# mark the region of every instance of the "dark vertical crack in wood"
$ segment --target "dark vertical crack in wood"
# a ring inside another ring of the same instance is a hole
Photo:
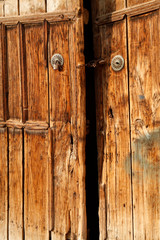
[[[131,127],[131,113],[130,100],[131,102],[130,93],[130,85],[129,68],[129,41],[128,37],[129,39],[128,24],[128,17],[126,17],[126,39],[127,55],[127,65],[128,81],[128,98],[129,114],[129,122],[130,138],[130,164],[131,170],[130,168],[131,184],[131,193],[132,209],[132,234],[133,240],[134,240],[134,214],[133,197],[133,177],[132,172],[133,174],[132,167],[132,144]]]

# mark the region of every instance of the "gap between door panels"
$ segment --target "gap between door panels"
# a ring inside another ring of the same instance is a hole
[[[98,174],[97,151],[96,128],[96,112],[95,95],[94,72],[94,68],[86,68],[86,113],[87,125],[86,148],[86,198],[87,218],[88,240],[99,240],[99,225],[98,210],[99,206],[98,187]],[[91,4],[89,0],[84,0],[84,8],[89,11],[89,20],[88,24],[84,25],[84,49],[85,61],[86,63],[94,59],[93,42],[92,22],[91,15]]]

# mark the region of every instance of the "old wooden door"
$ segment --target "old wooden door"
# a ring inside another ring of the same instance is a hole
[[[85,89],[83,43],[83,24],[82,3],[75,1],[22,1],[7,1],[0,2],[1,11],[0,26],[0,240],[43,240],[86,239],[85,181]],[[56,53],[60,53],[64,59],[64,65],[61,71],[54,70],[51,65],[51,56]]]
[[[160,1],[135,0],[99,1],[92,1],[93,6],[95,57],[106,59],[106,64],[98,67],[95,74],[96,84],[97,122],[97,129],[99,176],[99,209],[100,231],[100,240],[111,239],[118,239],[122,240],[127,239],[141,239],[156,240],[160,239],[160,52],[159,48],[160,40]],[[125,64],[122,70],[117,72],[112,69],[111,62],[116,55],[120,55],[124,58]]]

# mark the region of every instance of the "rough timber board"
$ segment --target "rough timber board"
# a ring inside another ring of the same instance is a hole
[[[50,24],[49,43],[49,71],[50,93],[50,115],[51,125],[53,121],[63,121],[65,122],[70,121],[71,116],[70,115],[71,110],[70,95],[70,85],[69,52],[69,38],[68,34],[69,32],[69,28],[68,23],[61,23],[57,24]],[[57,52],[63,56],[64,60],[64,65],[62,71],[54,71],[50,61],[51,57]]]
[[[132,18],[129,21],[129,49],[130,75],[131,123],[132,148],[133,174],[133,187],[134,221],[134,231],[135,239],[151,239],[158,240],[160,237],[160,217],[159,213],[160,209],[160,189],[159,185],[160,173],[159,171],[160,167],[159,161],[160,149],[159,151],[160,127],[160,80],[159,61],[160,53],[159,49],[160,37],[159,11],[155,11],[151,13]]]
[[[2,240],[6,240],[7,238],[7,231],[8,213],[8,169],[7,150],[7,129],[5,128],[1,128],[0,131],[0,239]]]
[[[24,210],[25,233],[25,239],[36,240],[49,240],[49,227],[48,222],[49,224],[48,213],[48,148],[49,146],[48,131],[32,131],[26,130],[25,133],[24,147],[25,149],[25,172],[24,170],[25,177],[25,181],[24,185],[25,193],[24,197],[25,201],[24,207],[25,211]]]
[[[45,50],[44,31],[44,24],[37,24],[35,25],[28,25],[24,26],[24,32],[25,40],[24,45],[25,51],[26,63],[25,70],[26,68],[27,85],[27,89],[23,90],[27,92],[28,110],[28,120],[37,121],[44,121],[48,122],[48,90],[47,63],[48,59],[46,59],[45,54],[47,50],[46,48]]]
[[[20,53],[19,48],[20,50],[19,37],[19,29],[18,25],[17,25],[12,28],[7,28],[6,32],[7,40],[7,67],[8,95],[8,117],[11,119],[17,119],[21,120],[22,118],[22,112],[21,93],[21,85],[20,66]]]
[[[20,10],[20,15],[27,15],[25,14],[29,15],[30,14],[41,13],[45,12],[45,0],[19,0]]]
[[[3,99],[3,95],[4,97],[3,92],[3,80],[2,75],[3,77],[2,70],[2,26],[0,26],[0,100],[1,98],[0,103],[0,120],[4,120],[4,112]]]
[[[104,153],[103,162],[99,168],[102,172],[98,174],[101,178],[99,183],[100,195],[100,203],[99,212],[100,218],[100,240],[107,238],[110,239],[132,239],[132,212],[131,189],[131,180],[125,168],[125,160],[128,156],[130,152],[130,142],[129,119],[128,88],[127,59],[126,32],[126,20],[123,20],[117,23],[108,25],[101,28],[102,52],[102,57],[107,57],[107,62],[104,69],[102,77],[103,99],[103,104],[104,124],[103,128],[104,134]],[[114,72],[111,67],[110,63],[112,58],[118,54],[122,55],[125,60],[125,67],[119,72]],[[129,161],[126,166],[131,170],[130,161]],[[101,159],[101,153],[99,153],[99,159]],[[98,88],[97,91],[101,91]],[[100,137],[98,141],[101,141]]]
[[[14,16],[18,15],[18,0],[5,0],[4,5],[4,12],[5,16]]]
[[[136,5],[143,3],[150,2],[150,0],[127,0],[127,5],[128,7]]]
[[[9,239],[12,240],[16,239],[17,240],[22,240],[23,238],[23,158],[22,160],[23,152],[23,139],[22,130],[15,129],[11,128],[13,129],[9,129]]]

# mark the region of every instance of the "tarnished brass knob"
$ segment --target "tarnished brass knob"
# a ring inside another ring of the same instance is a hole
[[[122,56],[121,55],[117,55],[112,59],[111,63],[112,69],[115,71],[119,71],[123,69],[124,65],[124,60]]]
[[[63,66],[64,62],[64,60],[62,56],[63,55],[58,54],[54,54],[51,59],[51,64],[54,70],[61,70]]]

